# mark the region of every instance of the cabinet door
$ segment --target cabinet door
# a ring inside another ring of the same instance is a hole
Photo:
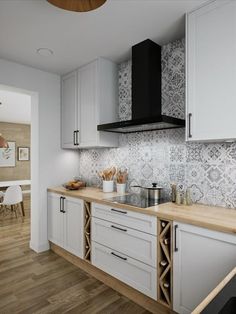
[[[187,96],[186,100],[187,106],[187,116],[186,139],[190,141],[210,141],[217,140],[236,139],[236,126],[235,122],[236,108],[236,91],[235,87],[236,77],[236,63],[235,59],[236,53],[236,1],[230,0],[219,1],[215,1],[187,15],[187,70],[186,74],[187,86]]]
[[[97,78],[97,62],[95,61],[83,67],[78,70],[78,89],[79,105],[80,109],[79,113],[80,125],[81,125],[79,137],[79,145],[85,147],[96,146],[97,144],[97,102],[97,88],[96,84]]]
[[[174,289],[173,294],[174,310],[181,314],[186,314],[191,313],[194,309],[216,286],[235,266],[236,256],[236,235],[232,235],[219,232],[212,231],[202,228],[180,223],[174,223],[174,228],[176,228],[176,245],[177,251],[174,251],[173,258],[173,285]]]
[[[146,295],[156,300],[157,300],[157,269],[150,266],[140,262],[121,253],[92,241],[92,264],[98,268],[109,274]]]
[[[76,141],[76,135],[75,131],[79,130],[79,127],[77,117],[77,108],[78,104],[77,99],[77,71],[75,71],[63,77],[62,78],[62,105],[61,103],[62,108],[61,112],[62,116],[62,128],[61,132],[62,142],[62,148],[77,148]]]
[[[79,257],[83,258],[84,244],[84,228],[83,230],[84,222],[84,216],[83,201],[79,199],[67,197],[64,201],[65,207],[64,205],[65,210],[64,219],[64,249]]]
[[[63,225],[63,213],[60,211],[61,207],[60,203],[61,205],[60,199],[61,195],[52,193],[48,193],[48,240],[52,242],[61,247],[63,247],[63,232],[64,234]]]

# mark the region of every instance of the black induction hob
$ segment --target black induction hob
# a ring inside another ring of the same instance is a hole
[[[113,197],[108,199],[104,199],[115,203],[125,204],[129,205],[142,208],[145,208],[161,204],[171,201],[169,200],[171,199],[163,198],[158,201],[159,202],[155,201],[147,200],[147,199],[139,194],[132,193],[134,194],[130,194],[119,196]]]

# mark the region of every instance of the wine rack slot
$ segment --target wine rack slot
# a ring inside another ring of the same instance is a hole
[[[91,203],[85,201],[84,204],[84,242],[84,259],[88,261],[91,261]]]
[[[172,273],[173,269],[173,265],[172,261],[173,261],[172,251],[173,241],[172,222],[167,220],[160,219],[158,222],[158,301],[167,306],[171,308],[172,307],[173,293],[173,275]]]

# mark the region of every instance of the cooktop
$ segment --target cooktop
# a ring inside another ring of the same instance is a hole
[[[114,197],[104,200],[108,200],[114,203],[126,204],[129,205],[142,208],[145,208],[161,204],[165,203],[170,201],[170,199],[164,198],[160,199],[157,203],[157,201],[148,200],[144,197],[139,194],[131,193],[133,194],[130,194],[119,196]]]

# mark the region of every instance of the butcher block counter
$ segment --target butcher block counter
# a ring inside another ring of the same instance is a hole
[[[191,206],[177,205],[170,202],[146,208],[141,208],[130,205],[115,203],[108,199],[120,195],[115,192],[111,193],[103,193],[101,189],[91,187],[87,187],[80,190],[73,191],[69,191],[62,187],[55,187],[53,188],[48,188],[48,192],[57,193],[65,196],[79,198],[89,202],[94,202],[116,207],[117,208],[130,210],[155,216],[162,219],[167,219],[179,222],[182,222],[218,231],[236,234],[236,209],[230,209],[219,207],[196,204]]]

